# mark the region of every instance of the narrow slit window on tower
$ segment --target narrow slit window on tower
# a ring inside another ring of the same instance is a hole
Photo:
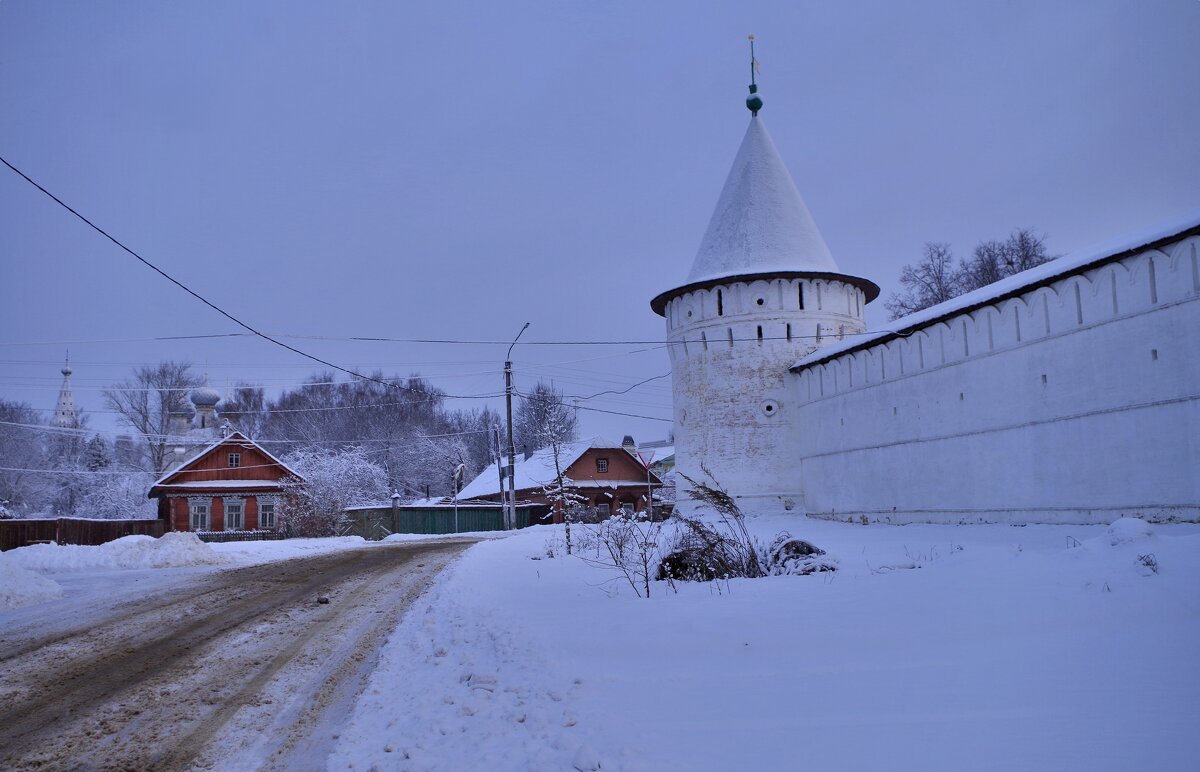
[[[792,340],[792,335],[791,324],[787,322],[786,327],[786,339],[789,344]]]
[[[727,328],[728,344],[731,349],[734,344],[734,340],[732,328]]]
[[[702,347],[705,352],[708,348],[707,345],[707,341],[705,332],[701,331],[701,337]]]
[[[802,281],[798,285],[798,301],[800,310],[804,310],[804,286]]]
[[[718,316],[723,316],[723,298],[722,291],[718,289],[717,292],[717,312]]]
[[[760,345],[763,341],[763,330],[761,325],[759,325],[756,330],[757,334],[757,340]]]

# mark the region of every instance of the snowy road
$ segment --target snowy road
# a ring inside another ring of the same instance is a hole
[[[0,766],[7,769],[48,768],[128,769],[241,768],[322,768],[342,720],[362,688],[382,645],[404,612],[443,567],[471,542],[459,540],[381,545],[222,571],[185,572],[181,581],[137,599],[117,598],[94,622],[95,609],[78,617],[5,629],[0,644]]]

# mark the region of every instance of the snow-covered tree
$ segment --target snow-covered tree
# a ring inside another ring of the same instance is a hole
[[[44,432],[41,428],[43,422],[36,410],[26,403],[0,399],[0,458],[6,463],[0,465],[7,468],[0,471],[0,502],[10,511],[25,514],[39,510],[47,496],[50,475],[44,474],[47,453]]]
[[[574,460],[563,457],[565,446],[574,439],[575,427],[575,415],[568,410],[548,410],[541,414],[541,423],[531,426],[532,438],[542,446],[548,449],[554,463],[555,477],[551,483],[544,487],[544,492],[555,511],[562,514],[565,530],[565,547],[568,555],[572,553],[571,522],[577,510],[586,499],[573,489],[573,481],[565,475],[564,464]]]
[[[106,469],[111,465],[112,461],[107,443],[101,435],[97,434],[86,444],[84,452],[84,465],[87,470],[93,472]]]
[[[154,481],[154,476],[139,470],[122,471],[87,475],[89,484],[80,495],[76,505],[75,514],[81,517],[112,519],[154,518],[156,514],[155,502],[147,498],[147,493]]]
[[[553,442],[564,443],[574,441],[578,436],[576,413],[564,403],[562,393],[549,384],[539,381],[532,391],[522,397],[513,420],[514,443],[518,451],[524,450],[530,452],[548,447]]]
[[[283,514],[283,526],[289,533],[306,536],[326,536],[335,534],[345,508],[360,504],[376,503],[387,500],[390,493],[385,469],[369,457],[368,452],[358,446],[336,451],[301,449],[293,452],[284,458],[285,463],[304,477],[304,483],[289,483],[287,501]]]

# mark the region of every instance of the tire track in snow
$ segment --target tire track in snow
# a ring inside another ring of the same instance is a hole
[[[354,633],[372,651],[387,633],[385,621],[355,628],[351,617],[369,611],[393,622],[437,571],[467,544],[421,543],[360,549],[221,572],[196,578],[210,586],[172,600],[155,597],[148,608],[112,618],[94,629],[54,634],[44,641],[20,641],[5,653],[5,668],[0,677],[0,744],[5,768],[185,768],[209,745],[205,756],[220,755],[222,731],[242,708],[274,704],[274,698],[259,696],[274,677],[286,669],[318,678],[318,683],[290,683],[288,689],[275,688],[276,696],[289,693],[293,701],[353,675],[355,668],[303,668],[308,650],[327,633]],[[406,575],[413,588],[397,597],[386,588]],[[329,594],[336,603],[316,605],[316,594]],[[296,742],[285,733],[279,742]]]

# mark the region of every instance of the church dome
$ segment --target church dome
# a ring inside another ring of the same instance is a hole
[[[218,391],[205,384],[204,386],[197,387],[190,392],[190,399],[193,404],[198,407],[211,407],[216,405],[220,401],[221,397]]]

